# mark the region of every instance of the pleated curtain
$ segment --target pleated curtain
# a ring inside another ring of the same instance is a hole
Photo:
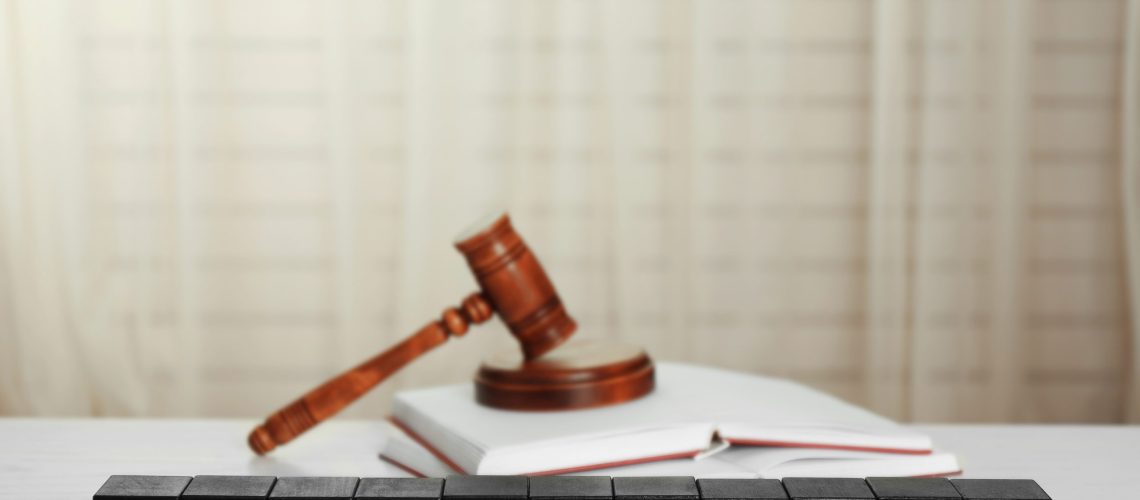
[[[262,416],[314,385],[406,336],[477,287],[451,238],[486,211],[506,210],[547,269],[585,337],[614,337],[645,346],[656,359],[706,364],[796,380],[906,422],[1140,422],[1140,0],[956,1],[943,0],[659,1],[267,1],[1,0],[0,5],[0,413],[8,415]],[[514,346],[504,328],[494,320],[430,354],[352,408],[350,417],[384,416],[393,391],[469,380],[482,355]]]

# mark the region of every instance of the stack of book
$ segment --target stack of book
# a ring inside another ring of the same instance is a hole
[[[750,477],[823,476],[837,477],[950,475],[961,471],[956,456],[935,450],[930,438],[863,409],[794,382],[693,365],[660,363],[657,368],[657,389],[650,395],[629,403],[600,408],[557,412],[522,412],[493,409],[476,404],[471,383],[402,392],[396,395],[388,442],[380,457],[418,476],[445,476],[455,474],[515,474],[536,475],[581,473],[617,476],[683,475],[701,477]]]

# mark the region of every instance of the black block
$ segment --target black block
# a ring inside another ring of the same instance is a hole
[[[113,500],[122,499],[143,500],[178,499],[192,478],[185,476],[152,476],[112,475],[107,480],[93,496],[94,500]]]
[[[613,489],[611,478],[607,476],[543,476],[530,478],[529,485],[529,497],[533,500],[574,500],[583,499],[592,500],[613,499]]]
[[[365,500],[393,499],[406,500],[437,500],[441,498],[444,481],[440,478],[362,478],[355,494],[356,499]]]
[[[875,499],[874,495],[863,479],[847,478],[784,478],[783,483],[791,499],[800,500],[850,500]]]
[[[622,500],[695,500],[699,498],[699,492],[694,478],[685,476],[664,476],[660,477],[613,477],[614,498]]]
[[[1050,500],[1049,496],[1035,481],[1026,479],[955,479],[951,481],[963,498],[967,500]]]
[[[206,475],[195,477],[183,493],[181,498],[185,500],[237,500],[259,498],[267,498],[276,480],[274,476],[219,476]]]
[[[448,476],[444,482],[443,493],[444,500],[451,499],[480,499],[491,500],[526,499],[528,494],[528,478],[524,476],[500,476],[488,475],[486,476]]]
[[[279,477],[268,498],[284,498],[304,500],[319,500],[332,499],[351,500],[355,492],[359,479],[354,477]]]
[[[774,500],[787,499],[788,497],[780,481],[773,479],[698,479],[698,485],[702,500]]]
[[[879,499],[890,500],[960,500],[961,496],[951,483],[946,478],[918,478],[896,477],[872,477],[865,480]]]

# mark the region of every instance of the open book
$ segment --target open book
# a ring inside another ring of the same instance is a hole
[[[894,474],[884,472],[879,475],[933,475],[957,472],[957,465],[952,455],[933,453],[930,439],[877,415],[817,391],[789,381],[691,365],[662,363],[657,366],[657,389],[648,396],[629,403],[600,408],[558,412],[522,412],[493,409],[476,404],[471,383],[402,392],[395,397],[392,422],[451,471],[470,474],[560,474],[655,462],[662,471],[675,462],[691,469],[692,460],[667,462],[707,455],[734,466],[740,475],[771,473],[771,467],[756,466],[754,462],[774,459],[753,456],[793,456],[792,452],[780,454],[762,452],[811,450],[811,456],[822,459],[898,460],[909,456],[910,469]],[[383,454],[393,462],[409,461],[410,453],[399,452],[398,439]],[[717,466],[730,475],[728,466]],[[749,451],[740,447],[762,447]]]
[[[954,455],[937,452],[919,455],[808,448],[762,447],[739,447],[727,449],[709,456],[672,459],[572,473],[571,475],[644,476],[693,476],[699,478],[753,478],[820,477],[917,476],[948,475],[960,471]],[[381,458],[414,476],[425,477],[445,477],[458,472],[395,426],[391,426]]]

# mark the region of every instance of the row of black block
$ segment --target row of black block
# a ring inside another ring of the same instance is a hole
[[[869,478],[865,479],[841,478],[728,479],[695,479],[691,477],[624,477],[590,476],[453,476],[446,479],[434,478],[277,477],[267,476],[139,476],[117,475],[110,477],[94,496],[95,500],[131,499],[235,500],[275,498],[304,499],[381,500],[875,500],[1050,500],[1048,496],[1035,481],[1020,479]]]

